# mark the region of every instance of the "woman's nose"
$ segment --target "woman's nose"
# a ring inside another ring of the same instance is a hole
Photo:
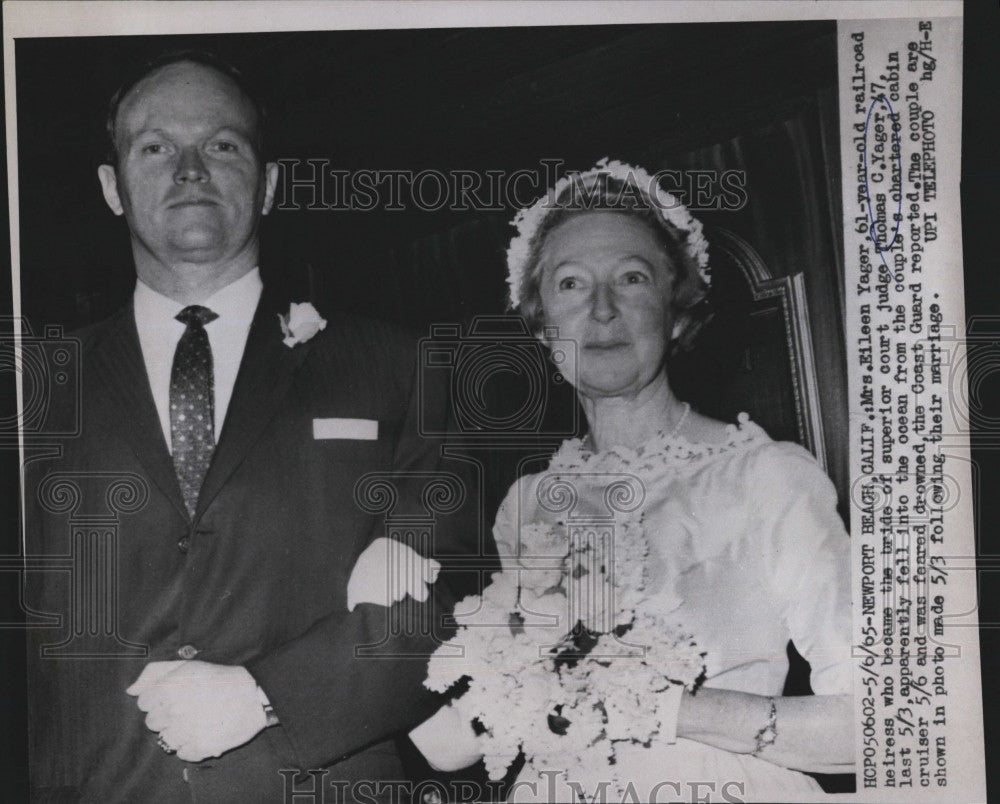
[[[176,183],[191,182],[203,182],[209,180],[209,173],[196,146],[181,150],[175,172],[174,179]]]
[[[613,289],[604,283],[600,283],[595,286],[591,301],[591,316],[597,321],[601,323],[606,323],[614,319],[618,314],[616,302],[614,295]]]

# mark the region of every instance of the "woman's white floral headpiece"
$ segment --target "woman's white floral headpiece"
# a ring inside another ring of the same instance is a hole
[[[558,207],[556,200],[573,183],[582,190],[589,189],[600,176],[619,179],[628,187],[637,189],[660,213],[663,219],[683,236],[682,247],[697,267],[702,280],[707,287],[711,282],[708,254],[708,243],[703,233],[703,226],[675,196],[662,189],[657,179],[642,168],[604,157],[591,169],[582,173],[571,173],[564,176],[543,196],[531,206],[519,210],[512,222],[518,231],[512,239],[507,252],[508,280],[511,310],[518,309],[523,299],[527,265],[530,258],[533,238],[547,215]]]

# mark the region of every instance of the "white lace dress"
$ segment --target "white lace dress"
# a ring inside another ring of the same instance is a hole
[[[706,686],[770,696],[781,696],[788,668],[786,645],[790,638],[811,666],[810,683],[815,694],[851,693],[849,538],[836,511],[836,490],[810,453],[795,444],[774,441],[743,415],[740,425],[729,425],[726,443],[710,445],[660,435],[638,451],[620,449],[594,454],[579,440],[565,441],[545,472],[521,478],[511,489],[498,512],[494,533],[502,556],[515,554],[519,522],[565,522],[568,512],[553,513],[551,505],[539,502],[555,475],[570,482],[578,494],[569,518],[584,516],[605,504],[604,490],[615,476],[630,475],[639,480],[645,496],[640,509],[649,546],[646,605],[673,611],[706,653]],[[727,800],[796,800],[821,799],[824,793],[813,778],[748,755],[737,754],[681,738],[671,743],[654,739],[650,746],[627,745],[620,749],[612,773],[623,782],[631,781],[638,801]],[[574,800],[571,789],[552,772],[538,779],[520,778],[512,792],[511,801]],[[608,777],[606,767],[584,782],[584,789]]]

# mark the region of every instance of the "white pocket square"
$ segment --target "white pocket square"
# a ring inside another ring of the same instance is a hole
[[[336,439],[361,440],[378,440],[378,421],[367,419],[339,418],[313,418],[313,438],[317,440]]]
[[[421,602],[428,600],[429,586],[435,582],[441,567],[438,561],[422,556],[411,548],[393,539],[380,537],[367,547],[359,557],[351,573],[347,588],[347,610],[352,611],[360,603],[369,603],[388,607],[409,595]]]

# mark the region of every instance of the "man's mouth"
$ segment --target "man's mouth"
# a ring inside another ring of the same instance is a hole
[[[168,205],[168,208],[172,209],[195,206],[213,206],[218,204],[215,200],[208,198],[189,198],[187,199],[183,199],[173,202]]]

